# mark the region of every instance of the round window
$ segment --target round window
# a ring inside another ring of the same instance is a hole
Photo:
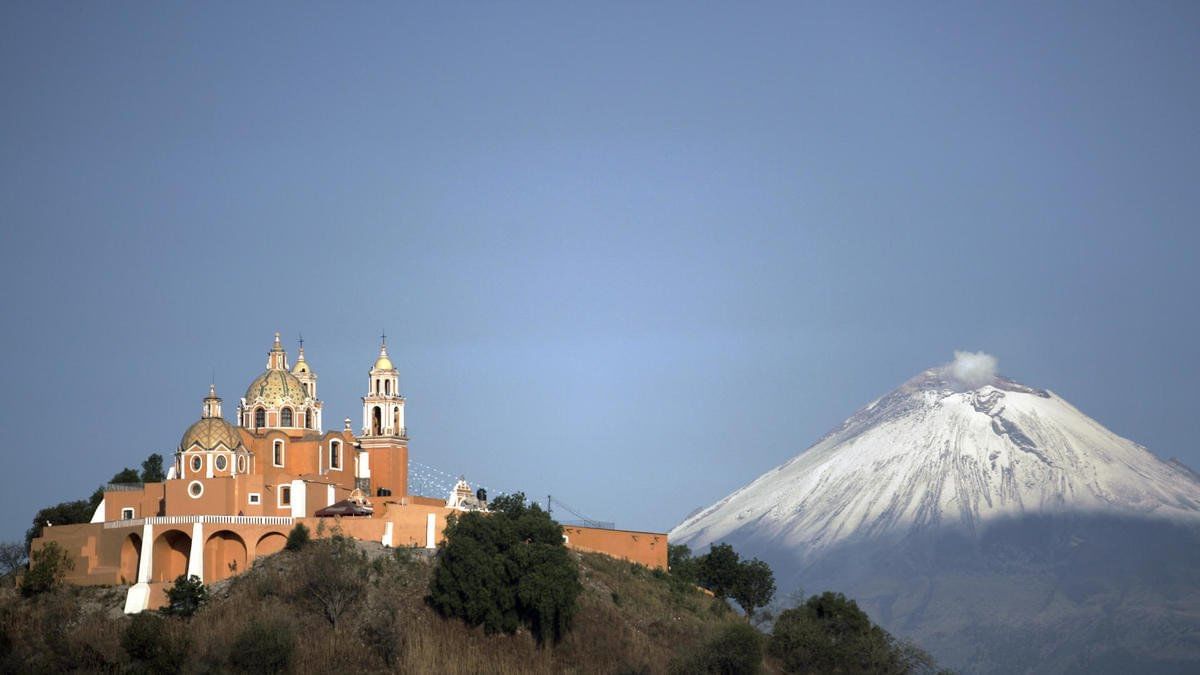
[[[188,491],[189,495],[193,498],[198,498],[203,494],[204,488],[203,484],[198,481],[194,481],[188,485]]]
[[[218,455],[215,459],[215,466],[218,471],[225,471],[228,465],[228,458],[224,455]]]
[[[193,472],[197,472],[201,471],[202,467],[202,458],[198,455],[193,455],[190,461],[191,469]]]
[[[247,462],[245,455],[237,457],[237,471],[242,474],[246,473],[247,469],[246,470]]]

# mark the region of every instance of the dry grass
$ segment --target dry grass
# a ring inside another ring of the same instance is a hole
[[[289,669],[293,672],[516,673],[575,673],[668,672],[675,661],[695,650],[723,624],[743,620],[722,604],[696,589],[639,566],[594,554],[577,555],[584,589],[571,634],[559,645],[540,649],[526,630],[513,635],[490,635],[455,620],[443,619],[423,601],[434,562],[422,556],[399,562],[378,548],[365,545],[374,561],[366,581],[371,589],[335,628],[296,598],[303,584],[295,575],[298,554],[284,552],[262,560],[249,572],[214,588],[212,601],[191,620],[167,622],[172,639],[188,639],[190,644],[184,672],[229,672],[232,644],[253,620],[268,620],[294,640]],[[118,616],[123,593],[100,589],[67,589],[29,602],[11,594],[0,598],[3,635],[0,639],[0,663],[6,671],[36,672],[95,671],[121,672],[130,666],[119,639],[129,619]]]

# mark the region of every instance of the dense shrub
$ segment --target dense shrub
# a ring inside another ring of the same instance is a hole
[[[48,542],[39,550],[32,553],[30,566],[21,582],[21,594],[26,597],[31,597],[48,591],[60,585],[67,572],[74,568],[74,562],[62,548],[55,542]]]
[[[230,648],[230,663],[238,671],[250,673],[279,673],[287,670],[295,650],[295,635],[290,626],[277,620],[266,620],[254,619],[240,632]]]
[[[527,506],[523,493],[498,497],[491,502],[492,514],[473,512],[451,516],[439,554],[439,564],[430,583],[429,603],[443,615],[461,618],[471,625],[483,625],[487,632],[514,632],[522,624],[528,626],[539,644],[560,641],[569,629],[582,590],[577,567],[564,546],[561,526],[537,505]]]
[[[675,668],[676,672],[692,674],[737,675],[758,673],[761,668],[763,656],[763,635],[751,626],[741,623],[733,623],[725,626],[696,652]]]
[[[158,673],[177,672],[188,655],[188,642],[184,636],[173,636],[168,629],[167,620],[149,612],[143,612],[133,616],[129,625],[121,636],[121,645],[130,659],[132,672]]]
[[[310,542],[311,538],[310,530],[302,523],[297,523],[289,533],[285,546],[286,550],[295,552],[301,550]]]
[[[668,565],[672,576],[680,581],[698,584],[711,591],[720,599],[731,598],[740,605],[749,618],[753,619],[755,610],[769,604],[774,596],[776,588],[773,572],[768,564],[756,558],[745,562],[730,544],[715,544],[710,547],[709,553],[695,558],[686,545],[668,545]]]
[[[810,598],[801,606],[781,612],[776,620],[768,649],[769,653],[779,659],[785,670],[791,673],[908,673],[927,672],[934,669],[933,660],[924,652],[907,643],[898,642],[886,631],[872,622],[868,615],[859,608],[854,600],[849,600],[840,593],[826,592]]]
[[[165,614],[186,617],[190,617],[208,601],[209,595],[208,590],[199,577],[194,576],[180,575],[166,592],[168,603],[161,611]]]

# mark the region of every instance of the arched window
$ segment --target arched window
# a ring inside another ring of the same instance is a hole
[[[380,380],[376,378],[375,383],[375,389],[374,393],[379,395],[380,389]]]
[[[266,410],[260,407],[255,410],[254,415],[254,428],[266,427]]]
[[[332,441],[330,445],[330,469],[340,470],[342,465],[342,445],[340,441]]]
[[[385,395],[390,395],[390,380],[385,380],[384,383],[384,391]]]
[[[398,435],[402,435],[403,431],[401,427],[400,418],[400,411],[399,407],[395,407],[393,411],[393,426],[394,432]]]
[[[373,435],[381,435],[382,431],[382,427],[381,410],[379,406],[373,407],[372,432]]]
[[[273,445],[273,465],[282,467],[284,464],[284,443],[280,440],[276,440]]]
[[[293,427],[293,411],[289,408],[284,408],[281,412],[281,426],[286,427]]]

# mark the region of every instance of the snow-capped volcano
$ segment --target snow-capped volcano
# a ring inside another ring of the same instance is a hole
[[[972,531],[996,518],[1035,514],[1102,513],[1200,520],[1200,483],[1181,466],[1162,461],[1142,447],[1111,432],[1053,393],[1028,387],[991,374],[982,383],[957,376],[959,363],[922,373],[862,409],[803,453],[684,521],[670,533],[671,541],[701,546],[726,539],[742,528],[753,528],[758,536],[809,553],[849,539],[909,534],[914,529],[954,527]]]
[[[1200,672],[1200,478],[1179,461],[1162,461],[1142,447],[1116,435],[1050,391],[1032,388],[994,374],[995,360],[982,354],[958,354],[953,364],[926,371],[862,409],[801,454],[685,520],[670,533],[670,541],[701,552],[711,543],[728,542],[744,556],[760,557],[774,568],[781,596],[795,589],[841,591],[852,597],[889,630],[931,650],[941,663],[966,672]]]

